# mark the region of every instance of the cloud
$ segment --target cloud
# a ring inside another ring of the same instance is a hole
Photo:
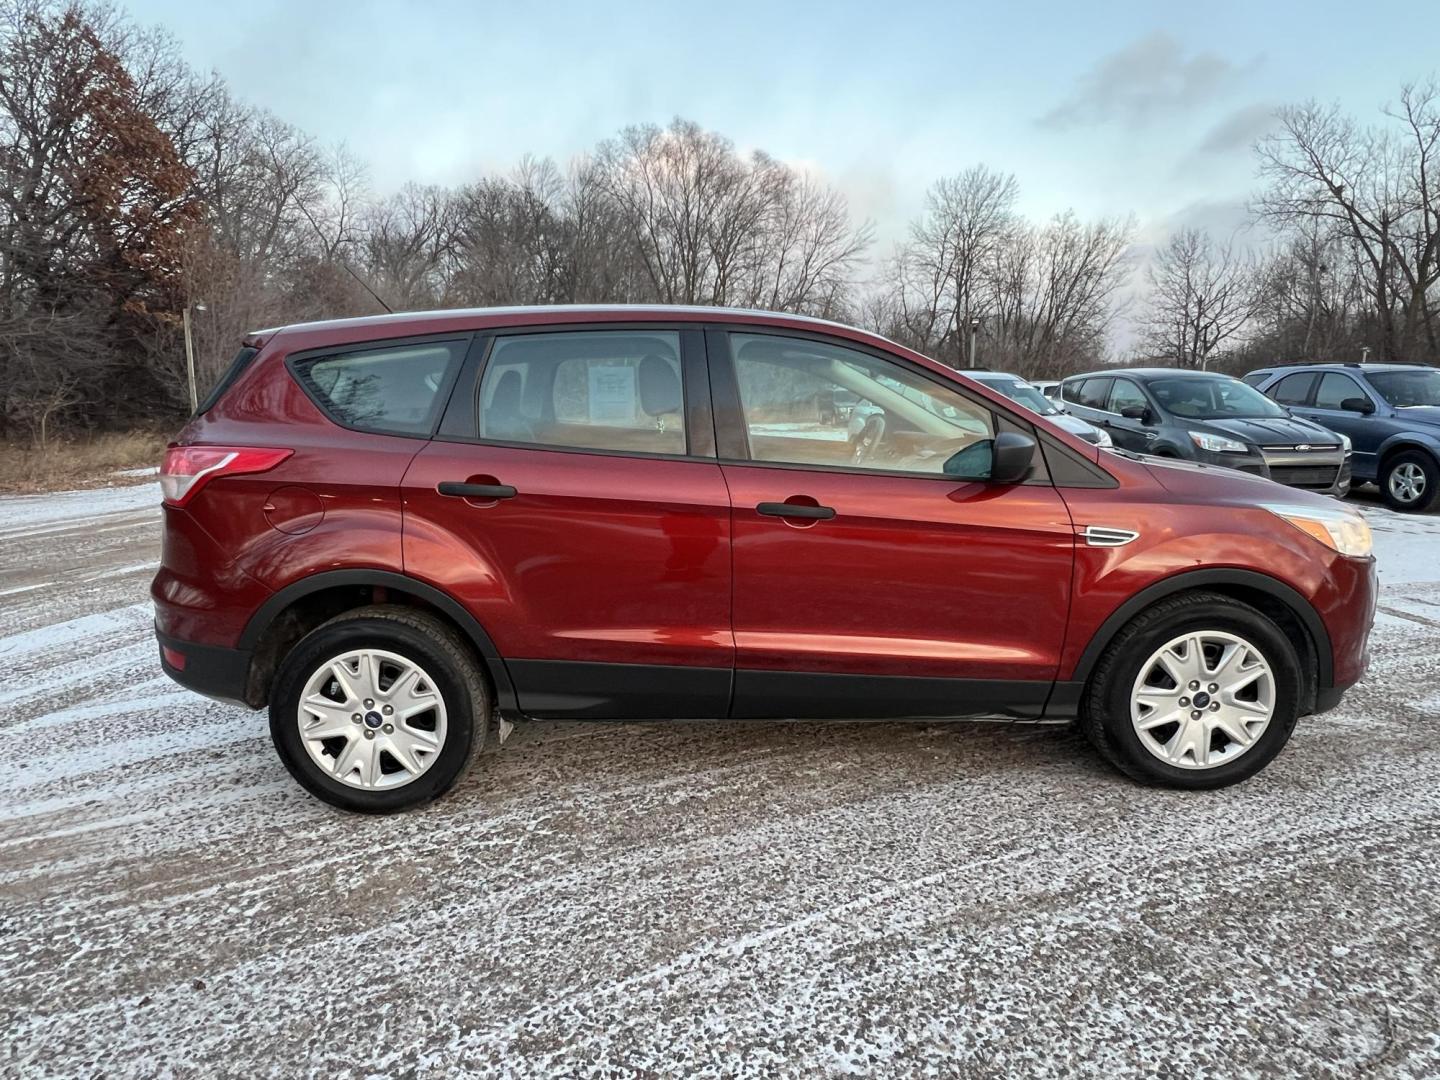
[[[1277,126],[1274,106],[1257,103],[1235,110],[1212,127],[1196,149],[1198,154],[1223,154],[1239,149],[1246,149]]]
[[[1268,237],[1263,229],[1257,228],[1244,193],[1238,192],[1228,197],[1211,197],[1190,202],[1159,219],[1147,224],[1141,239],[1157,246],[1173,233],[1185,228],[1194,228],[1206,232],[1218,243],[1230,243],[1239,248],[1263,246]]]
[[[1132,124],[1144,124],[1161,115],[1188,110],[1207,103],[1232,90],[1259,62],[1258,58],[1240,66],[1210,51],[1187,57],[1180,42],[1165,32],[1154,32],[1100,59],[1090,71],[1080,78],[1072,95],[1037,120],[1040,127],[1061,130],[1116,121]]]

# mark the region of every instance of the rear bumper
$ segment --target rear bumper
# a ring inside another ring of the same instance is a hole
[[[157,628],[156,632],[162,668],[171,679],[190,690],[212,698],[249,707],[245,700],[250,668],[251,655],[249,651],[182,641],[161,633]]]

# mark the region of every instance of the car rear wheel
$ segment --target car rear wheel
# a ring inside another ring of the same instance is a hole
[[[372,606],[341,615],[311,632],[292,649],[278,671],[270,703],[271,737],[286,768],[313,795],[335,806],[358,812],[385,813],[414,807],[442,795],[460,778],[484,740],[490,700],[475,660],[459,637],[447,625],[424,613],[393,606]]]
[[[1404,451],[1387,460],[1379,480],[1380,491],[1386,503],[1393,508],[1404,511],[1424,511],[1430,509],[1440,495],[1440,468],[1435,459],[1422,451]]]
[[[1109,645],[1093,672],[1082,707],[1082,726],[1092,743],[1119,769],[1142,783],[1192,789],[1218,788],[1244,780],[1263,769],[1286,744],[1296,722],[1302,690],[1301,665],[1292,643],[1279,627],[1259,610],[1219,594],[1196,592],[1163,601],[1128,624]]]

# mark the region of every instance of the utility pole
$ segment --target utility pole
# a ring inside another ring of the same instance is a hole
[[[969,347],[969,365],[972,369],[977,367],[977,334],[980,324],[980,319],[971,317],[969,326],[970,330]]]
[[[192,416],[198,411],[198,390],[195,363],[191,319],[191,310],[205,311],[206,307],[203,303],[191,304],[187,302],[183,314],[183,329],[187,371],[189,397]]]

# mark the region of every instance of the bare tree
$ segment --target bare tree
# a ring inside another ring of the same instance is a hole
[[[1180,367],[1205,369],[1248,327],[1263,298],[1261,274],[1254,259],[1236,251],[1231,243],[1217,244],[1203,231],[1185,227],[1177,232],[1156,252],[1147,271],[1149,297],[1145,320],[1145,343],[1152,356]]]
[[[1084,224],[1071,213],[1059,215],[1041,227],[999,208],[1014,201],[1013,183],[981,168],[961,174],[970,180],[945,186],[954,198],[932,200],[925,216],[912,227],[911,242],[900,247],[882,270],[875,288],[862,309],[867,322],[894,339],[933,356],[966,356],[965,322],[983,316],[983,331],[977,344],[986,363],[1029,376],[1058,376],[1101,360],[1108,331],[1118,309],[1118,294],[1130,271],[1128,256],[1134,225],[1130,220],[1104,219]],[[956,228],[940,228],[939,222],[961,220],[958,212],[941,215],[936,207],[968,207],[984,210],[971,216],[985,222],[964,228],[962,246],[984,256],[973,268],[957,251]]]
[[[848,289],[855,264],[869,241],[868,228],[852,229],[844,199],[761,153],[742,159],[728,139],[678,119],[664,130],[651,126],[627,127],[618,138],[602,144],[596,163],[600,180],[648,280],[650,294],[657,302],[718,305],[769,304],[800,312],[835,311],[839,296]]]
[[[1325,225],[1353,245],[1376,318],[1379,352],[1385,359],[1421,361],[1440,358],[1435,309],[1435,291],[1440,279],[1440,200],[1436,172],[1440,150],[1440,88],[1430,83],[1403,87],[1398,107],[1384,111],[1389,126],[1362,126],[1336,108],[1311,103],[1278,111],[1282,130],[1257,145],[1261,171],[1268,184],[1255,203],[1257,214],[1283,228]]]
[[[972,320],[988,315],[992,293],[985,280],[999,249],[1014,226],[1013,207],[1019,191],[1014,175],[997,172],[978,164],[956,176],[939,180],[928,192],[925,215],[911,226],[911,244],[903,257],[909,282],[919,287],[931,327],[952,327],[955,335],[953,352],[959,367],[976,359],[968,354],[968,327]]]
[[[1322,220],[1297,222],[1258,265],[1258,295],[1251,326],[1224,366],[1240,369],[1263,363],[1338,361],[1355,359],[1366,340],[1377,339],[1375,314],[1366,288],[1366,270],[1357,259],[1356,246]]]
[[[441,187],[407,184],[397,194],[373,206],[364,224],[364,270],[377,292],[393,307],[400,309],[421,309],[439,306],[447,294],[455,242],[455,211],[451,194]]]
[[[1135,226],[1131,219],[1105,218],[1086,223],[1068,212],[1056,216],[1043,226],[1017,226],[995,254],[995,314],[990,321],[990,349],[1007,369],[1029,377],[1056,376],[1094,365],[1103,358],[1111,325],[1120,310],[1119,293],[1131,271],[1130,250]]]

